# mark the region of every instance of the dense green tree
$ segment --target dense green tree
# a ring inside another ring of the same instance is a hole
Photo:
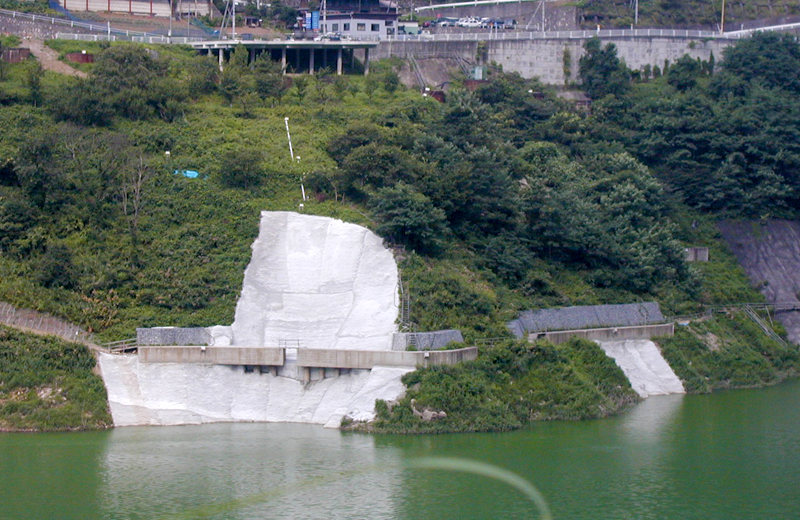
[[[630,73],[626,66],[617,56],[616,45],[608,43],[604,48],[599,38],[591,38],[584,43],[584,54],[579,61],[579,75],[582,81],[582,87],[591,99],[599,99],[609,94],[620,95],[625,93],[629,87],[630,81]]]
[[[667,80],[668,83],[680,91],[686,91],[696,86],[697,82],[697,77],[701,74],[702,70],[701,64],[695,59],[687,55],[685,55],[676,61],[674,66],[670,68]]]
[[[43,99],[42,82],[42,78],[44,75],[44,70],[37,60],[28,60],[26,74],[26,82],[29,92],[29,99],[34,106],[38,106],[42,104]]]
[[[341,167],[341,176],[344,188],[352,194],[363,197],[371,190],[393,185],[399,182],[414,183],[424,170],[424,165],[407,152],[396,146],[373,142],[356,148],[343,159]]]
[[[265,157],[262,152],[251,147],[241,146],[226,150],[221,154],[219,172],[218,171],[220,181],[226,186],[234,188],[242,188],[246,189],[262,184],[264,180],[264,171],[262,163]]]
[[[724,50],[722,65],[723,72],[737,76],[747,81],[757,80],[768,87],[785,89],[795,93],[800,92],[800,46],[793,35],[774,32],[758,32],[750,38],[739,41],[736,45],[728,47]]]
[[[328,154],[341,164],[344,158],[348,155],[356,148],[375,142],[379,142],[383,140],[384,131],[380,126],[370,122],[359,121],[348,126],[343,133],[332,138],[329,142],[326,148]]]
[[[279,102],[286,90],[286,86],[280,64],[272,60],[268,53],[264,53],[260,58],[256,60],[254,67],[254,90],[265,103],[268,98]]]
[[[439,252],[444,242],[447,231],[446,221],[444,212],[434,206],[430,199],[407,184],[401,182],[394,186],[379,189],[370,200],[374,216],[378,222],[376,231],[379,235],[390,238],[394,242],[403,244],[416,251],[423,254],[435,254]]]

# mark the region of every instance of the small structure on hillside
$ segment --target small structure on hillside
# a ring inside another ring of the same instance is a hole
[[[662,314],[659,305],[655,302],[629,304],[582,306],[522,311],[517,319],[508,323],[507,327],[518,338],[536,335],[559,341],[562,335],[567,338],[571,335],[587,336],[575,332],[590,329],[614,335],[624,333],[623,328],[630,327],[635,328],[633,335],[650,337],[652,332],[671,334],[656,328],[655,324],[664,324],[666,320]],[[562,334],[556,333],[564,330]]]
[[[686,258],[687,262],[709,262],[709,248],[705,247],[691,247],[685,248]]]
[[[26,48],[7,48],[3,50],[0,59],[5,62],[10,63],[20,63],[26,60],[30,55],[30,49]]]
[[[556,95],[558,98],[570,101],[578,108],[587,112],[591,112],[592,100],[585,93],[578,91],[559,91]]]

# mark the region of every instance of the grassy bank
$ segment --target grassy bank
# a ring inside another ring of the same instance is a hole
[[[800,353],[796,345],[785,348],[770,338],[742,312],[719,316],[707,320],[695,321],[685,326],[676,326],[675,337],[658,339],[664,357],[683,382],[688,393],[705,393],[722,389],[758,387],[777,383],[790,375],[796,375],[800,366]]]
[[[548,342],[529,343],[509,341],[483,349],[477,360],[450,367],[438,366],[418,370],[404,376],[403,381],[409,388],[406,397],[392,405],[378,400],[378,418],[372,425],[353,425],[353,429],[387,433],[426,433],[500,431],[518,428],[533,420],[584,419],[608,416],[619,412],[639,400],[622,371],[594,342],[575,339],[556,347]],[[421,413],[424,409],[447,412],[445,418],[429,421],[422,420],[414,414],[414,409]]]
[[[106,392],[102,380],[93,372],[96,362],[93,355],[85,345],[63,341],[52,336],[42,336],[25,333],[0,325],[0,431],[52,431],[96,429],[109,427],[112,423],[107,407]]]

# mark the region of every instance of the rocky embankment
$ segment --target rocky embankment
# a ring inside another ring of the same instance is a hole
[[[751,280],[771,303],[794,303],[800,307],[800,222],[783,220],[773,220],[764,222],[742,221],[738,222],[724,221],[719,223],[718,227],[723,237]],[[800,345],[800,310],[776,311],[776,317],[786,329],[790,340]]]

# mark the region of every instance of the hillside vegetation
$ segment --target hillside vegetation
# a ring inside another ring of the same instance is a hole
[[[17,430],[83,430],[109,427],[112,423],[107,407],[105,387],[100,377],[92,372],[96,359],[86,346],[61,340],[51,336],[46,337],[22,333],[0,325],[0,431]]]
[[[0,300],[52,313],[83,325],[107,341],[129,337],[137,326],[202,326],[230,323],[261,210],[300,210],[302,181],[309,197],[301,211],[344,219],[371,227],[394,247],[412,296],[412,318],[418,330],[460,328],[468,339],[509,336],[504,324],[524,308],[657,300],[668,315],[695,313],[707,304],[760,299],[721,242],[713,225],[715,218],[794,217],[800,204],[800,117],[791,116],[798,110],[800,48],[791,38],[762,34],[727,51],[723,66],[687,59],[633,74],[617,59],[615,49],[590,40],[580,67],[586,90],[595,101],[590,115],[557,98],[549,87],[497,70],[474,93],[460,88],[458,77],[443,104],[400,86],[396,62],[376,63],[369,76],[282,76],[274,63],[263,59],[248,65],[246,50],[238,50],[221,73],[214,59],[180,47],[51,42],[61,54],[82,49],[98,54],[86,80],[45,74],[34,60],[0,70]],[[418,403],[448,409],[441,396],[425,390],[425,382],[442,376],[475,379],[478,395],[510,396],[508,379],[496,381],[488,368],[511,355],[521,360],[514,377],[530,386],[544,371],[570,379],[553,406],[538,412],[510,409],[505,424],[519,424],[526,417],[590,417],[612,412],[628,402],[625,391],[599,389],[593,365],[576,358],[576,349],[516,345],[486,351],[475,365],[410,376],[409,384],[421,383]],[[684,246],[709,246],[712,262],[689,266],[684,260]],[[289,154],[285,124],[289,120],[296,161]],[[790,355],[778,368],[783,375],[795,367]],[[470,418],[453,421],[453,429],[467,429]],[[184,177],[185,170],[199,171],[197,179]]]

